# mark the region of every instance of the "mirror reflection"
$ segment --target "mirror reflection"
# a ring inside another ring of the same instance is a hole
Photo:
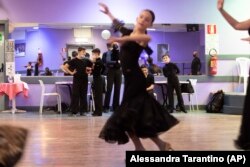
[[[111,35],[115,35],[111,29],[111,25],[99,24],[94,25],[68,24],[33,24],[26,23],[16,26],[12,33],[10,34],[12,39],[15,39],[15,51],[16,71],[22,75],[26,75],[28,69],[29,71],[29,76],[34,76],[36,66],[38,66],[40,73],[35,75],[45,75],[45,69],[50,70],[55,75],[59,75],[63,72],[60,71],[60,65],[72,55],[72,52],[80,46],[86,47],[91,59],[91,50],[94,48],[100,48],[102,53],[107,51],[105,36]],[[148,33],[152,36],[152,40],[149,45],[153,50],[152,59],[152,63],[161,68],[164,64],[162,62],[162,55],[166,53],[170,55],[172,62],[177,64],[180,70],[180,75],[188,75],[192,74],[191,67],[198,69],[192,73],[200,76],[205,74],[205,35],[204,24],[156,24],[150,29],[148,29]],[[148,54],[142,53],[139,64],[148,64]],[[127,26],[132,28],[134,25],[128,24]],[[200,61],[200,65],[197,65],[197,61]],[[108,31],[112,34],[107,34]]]

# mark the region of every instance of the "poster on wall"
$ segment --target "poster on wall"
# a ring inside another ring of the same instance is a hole
[[[26,43],[22,42],[24,43],[15,43],[15,55],[16,57],[25,56],[26,47]]]
[[[161,62],[162,60],[162,56],[166,54],[168,54],[169,50],[169,45],[167,44],[157,44],[157,58],[158,62]]]
[[[15,42],[14,40],[6,40],[5,43],[5,52],[10,52],[14,53],[15,45],[14,46]]]
[[[6,62],[6,76],[14,76],[15,74],[15,66],[14,62]]]

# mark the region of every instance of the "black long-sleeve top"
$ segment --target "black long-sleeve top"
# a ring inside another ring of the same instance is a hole
[[[180,71],[179,68],[175,65],[177,64],[171,63],[167,63],[169,64],[165,64],[165,66],[163,68],[163,74],[166,78],[167,76],[168,82],[175,82],[176,80],[177,78],[178,80],[177,73],[178,75]]]
[[[201,67],[201,62],[199,58],[197,57],[195,57],[192,62],[191,67],[191,71],[192,75],[198,75],[200,71]]]
[[[108,68],[119,69],[121,66],[119,62],[119,50],[113,49],[109,51],[108,51],[103,54],[103,59],[102,57],[103,62],[106,66]]]
[[[103,61],[102,62],[101,58],[96,59],[96,62],[94,63],[94,67],[92,73],[94,77],[98,76],[102,76],[101,75],[105,69],[105,67]]]

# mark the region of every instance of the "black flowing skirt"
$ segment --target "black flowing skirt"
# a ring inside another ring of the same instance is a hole
[[[100,133],[99,137],[103,139],[107,142],[111,143],[126,144],[129,140],[127,132],[132,132],[138,137],[143,138],[154,137],[163,132],[167,131],[174,126],[180,122],[177,119],[168,113],[166,109],[163,108],[159,102],[158,102],[151,96],[147,93],[143,94],[140,94],[130,99],[125,100],[111,116],[107,121]]]
[[[250,150],[250,78],[249,76],[248,81],[247,92],[244,103],[242,119],[240,130],[240,133],[238,138],[235,142],[236,146],[241,149],[246,150]]]

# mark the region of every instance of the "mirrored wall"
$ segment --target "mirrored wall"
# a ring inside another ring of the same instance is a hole
[[[52,70],[58,70],[60,66],[70,53],[73,50],[67,50],[68,46],[74,46],[83,45],[100,48],[102,52],[106,52],[106,40],[102,38],[102,30],[109,30],[114,35],[119,35],[112,32],[110,25],[102,25],[98,24],[94,25],[68,24],[36,24],[38,25],[31,24],[29,27],[28,24],[23,24],[27,26],[17,26],[11,34],[11,38],[15,39],[16,47],[15,45],[16,55],[15,59],[16,63],[16,71],[25,75],[25,66],[30,62],[36,62],[38,53],[43,53],[44,64],[42,68],[48,67]],[[201,74],[205,74],[205,35],[204,24],[156,24],[150,29],[148,29],[148,34],[152,35],[152,40],[149,44],[153,51],[152,57],[155,63],[159,66],[163,66],[161,59],[162,54],[167,53],[171,56],[172,62],[176,63],[180,69],[182,75],[189,75],[191,72],[191,63],[193,59],[193,52],[197,51],[202,64]],[[139,63],[144,63],[148,55],[143,52]],[[79,38],[79,33],[78,29],[84,29],[81,40]],[[132,28],[134,26],[129,24],[126,27]],[[91,53],[91,50],[87,51]]]

